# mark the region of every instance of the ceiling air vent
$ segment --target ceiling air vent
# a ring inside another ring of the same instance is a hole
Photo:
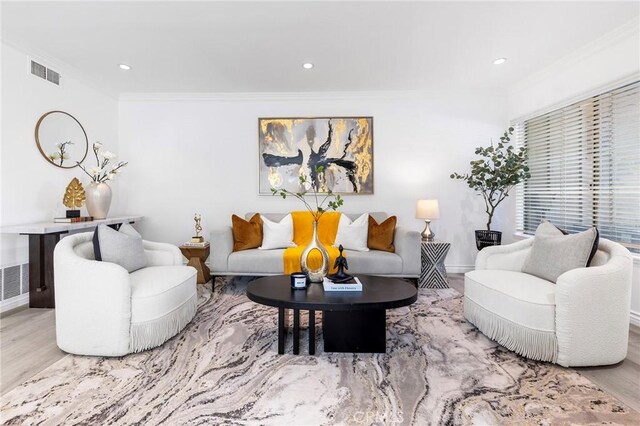
[[[56,85],[60,85],[60,77],[61,77],[59,73],[40,64],[32,60],[31,63],[31,73],[36,76],[46,80]]]

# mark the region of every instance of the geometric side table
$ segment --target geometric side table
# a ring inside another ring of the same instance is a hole
[[[426,242],[428,241],[421,241],[421,271],[418,288],[449,288],[446,269],[444,262],[450,247],[450,243],[438,241]]]
[[[204,263],[209,256],[210,252],[210,246],[202,247],[192,247],[183,245],[179,247],[182,253],[188,260],[188,265],[194,267],[197,271],[197,284],[206,284],[211,278],[211,273],[209,267]]]

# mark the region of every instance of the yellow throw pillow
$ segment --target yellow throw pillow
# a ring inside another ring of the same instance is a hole
[[[373,217],[369,216],[368,237],[367,245],[369,249],[385,251],[395,253],[395,248],[393,244],[394,238],[394,234],[397,221],[396,215],[388,218],[379,225]]]
[[[233,252],[261,247],[263,236],[262,221],[259,214],[255,214],[248,222],[236,215],[232,215],[232,230],[234,241]]]

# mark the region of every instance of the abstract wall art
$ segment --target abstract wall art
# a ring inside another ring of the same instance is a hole
[[[305,174],[316,183],[322,192],[331,192],[345,194],[373,194],[373,117],[317,117],[315,118],[259,118],[259,193],[272,195],[271,188],[282,189],[297,192],[301,190],[298,176]],[[323,173],[316,173],[317,166],[323,166]]]

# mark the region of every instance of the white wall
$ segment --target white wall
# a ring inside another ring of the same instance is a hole
[[[534,75],[515,85],[509,92],[508,109],[510,120],[562,106],[594,94],[600,90],[627,81],[640,78],[640,31],[637,19],[622,27]],[[634,263],[631,310],[632,320],[635,324],[640,325],[640,256],[636,256]],[[511,213],[515,216],[515,210]]]
[[[64,216],[63,196],[66,186],[73,177],[78,177],[85,185],[89,178],[78,169],[60,169],[48,163],[39,153],[34,138],[34,129],[37,121],[42,114],[52,110],[62,110],[74,115],[86,130],[90,143],[99,140],[114,152],[118,152],[117,133],[117,100],[83,84],[68,76],[63,66],[34,57],[60,72],[64,76],[60,88],[30,74],[29,54],[2,43],[2,140],[0,152],[0,171],[1,189],[0,226],[50,220],[57,216]],[[0,251],[0,266],[4,267],[28,262],[27,237],[1,234]],[[117,198],[114,202],[114,210],[117,210]]]
[[[145,238],[181,243],[193,234],[193,212],[202,213],[205,237],[213,227],[230,226],[230,215],[254,211],[270,212],[299,210],[303,207],[292,200],[258,195],[258,117],[323,116],[361,115],[374,117],[374,195],[345,196],[345,212],[385,211],[398,216],[399,224],[420,231],[425,223],[414,218],[415,202],[424,197],[440,199],[441,219],[432,224],[438,238],[453,243],[446,262],[452,271],[466,270],[474,264],[476,253],[473,230],[484,226],[485,216],[482,201],[462,182],[449,179],[450,172],[468,170],[475,146],[488,144],[490,138],[500,136],[506,122],[505,98],[490,92],[457,94],[449,92],[408,95],[404,93],[360,94],[237,95],[189,97],[158,96],[151,100],[125,96],[119,107],[119,126],[122,157],[130,162],[129,170],[121,179],[121,191],[129,211],[147,216],[140,228]],[[500,229],[504,216],[499,214],[495,229]],[[513,231],[511,227],[505,230],[509,240]]]

